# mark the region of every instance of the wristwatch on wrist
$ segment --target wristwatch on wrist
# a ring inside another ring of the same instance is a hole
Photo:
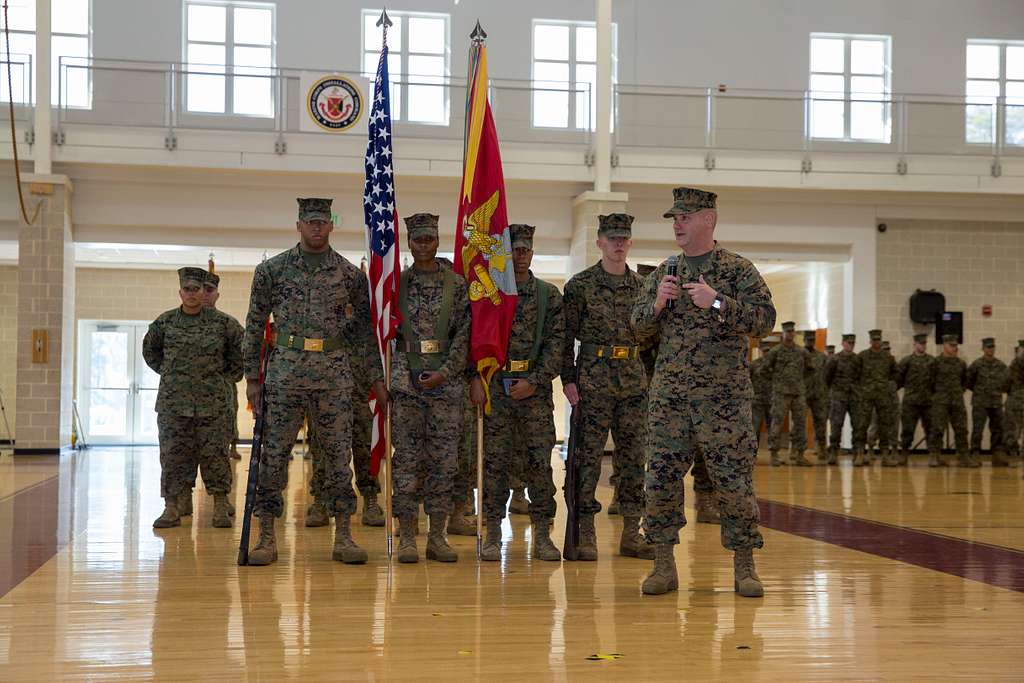
[[[720,313],[722,312],[724,301],[722,295],[716,294],[715,298],[712,303],[711,307]]]

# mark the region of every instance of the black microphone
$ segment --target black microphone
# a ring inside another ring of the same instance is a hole
[[[666,275],[676,277],[678,270],[678,256],[673,255],[668,257],[666,264]],[[668,299],[666,302],[666,310],[674,310],[676,303],[676,299]]]

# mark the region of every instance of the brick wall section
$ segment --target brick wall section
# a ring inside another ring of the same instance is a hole
[[[8,420],[13,431],[15,426],[17,355],[17,333],[18,271],[16,266],[0,266],[0,390],[3,394]],[[0,420],[0,439],[7,439],[8,437]]]

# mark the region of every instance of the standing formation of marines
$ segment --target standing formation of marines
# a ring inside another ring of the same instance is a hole
[[[179,270],[181,305],[154,320],[143,344],[146,363],[161,376],[157,403],[164,510],[153,527],[175,527],[190,510],[197,473],[214,499],[213,527],[231,527],[231,462],[237,435],[237,382],[245,376],[247,398],[254,411],[265,409],[264,447],[254,505],[260,535],[248,563],[262,566],[278,560],[275,520],[282,515],[291,451],[304,421],[313,454],[312,503],[306,514],[306,526],[335,525],[332,559],[349,564],[365,563],[368,555],[352,539],[350,519],[358,507],[354,481],[364,500],[363,525],[383,526],[378,483],[369,473],[369,394],[392,408],[394,514],[398,521],[398,562],[419,562],[416,539],[420,504],[430,518],[425,557],[444,563],[459,560],[446,532],[472,533],[472,459],[460,452],[469,419],[490,395],[493,408],[485,420],[482,560],[502,558],[501,522],[510,506],[531,516],[534,557],[548,562],[562,559],[549,534],[557,506],[550,456],[555,443],[553,380],[560,376],[567,400],[580,411],[580,561],[598,559],[594,517],[602,508],[595,496],[606,439],[614,439],[615,502],[622,519],[620,555],[655,560],[642,592],[657,595],[679,587],[673,551],[685,523],[683,476],[694,467],[698,521],[720,522],[722,546],[734,553],[734,588],[741,596],[760,597],[764,590],[754,567],[753,550],[763,546],[752,479],[761,425],[767,425],[772,465],[780,465],[781,431],[788,418],[790,464],[807,467],[804,421],[810,409],[819,464],[837,464],[843,421],[852,421],[855,466],[870,463],[866,448],[876,433],[886,465],[905,465],[918,423],[924,427],[933,466],[939,466],[946,425],[953,426],[961,466],[975,467],[987,421],[998,466],[1019,452],[1024,413],[1024,340],[1009,368],[994,356],[994,339],[983,340],[984,355],[969,367],[959,358],[956,337],[947,337],[937,359],[925,353],[925,336],[916,336],[914,353],[896,363],[877,330],[870,331],[871,347],[856,355],[854,335],[844,335],[841,352],[817,352],[815,332],[805,333],[803,348],[795,343],[795,323],[783,322],[783,343],[749,363],[750,339],[759,340],[774,328],[776,314],[769,290],[754,265],[716,242],[716,195],[679,187],[667,212],[680,253],[643,277],[627,266],[634,217],[620,212],[600,217],[597,243],[602,259],[559,289],[532,274],[534,227],[520,224],[509,226],[518,297],[506,362],[486,389],[468,360],[471,315],[466,281],[438,256],[438,216],[422,213],[404,219],[413,263],[402,271],[397,306],[403,320],[394,346],[388,390],[370,319],[367,276],[328,245],[333,225],[330,199],[299,199],[298,244],[256,267],[245,327],[215,308],[220,277],[194,267]],[[969,451],[963,391],[971,389],[975,434]],[[903,423],[897,453],[896,410]],[[904,388],[902,407],[897,407],[896,389]]]

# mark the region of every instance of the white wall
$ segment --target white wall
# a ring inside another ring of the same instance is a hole
[[[616,0],[613,15],[619,31],[619,81],[625,83],[696,85],[724,83],[737,88],[805,89],[807,82],[809,32],[886,34],[893,37],[893,89],[898,92],[962,94],[965,41],[969,38],[1024,39],[1024,3],[1014,0],[866,0],[856,3],[845,0],[767,0],[757,3],[746,0]],[[593,0],[522,0],[512,3],[467,0],[456,6],[449,0],[407,0],[388,9],[442,12],[451,15],[452,74],[464,75],[469,35],[478,17],[488,32],[492,77],[529,79],[532,18],[594,20]],[[341,0],[290,0],[277,3],[279,66],[359,69],[361,48],[360,11],[367,4]],[[106,0],[94,2],[94,56],[172,61],[181,60],[181,1]]]

